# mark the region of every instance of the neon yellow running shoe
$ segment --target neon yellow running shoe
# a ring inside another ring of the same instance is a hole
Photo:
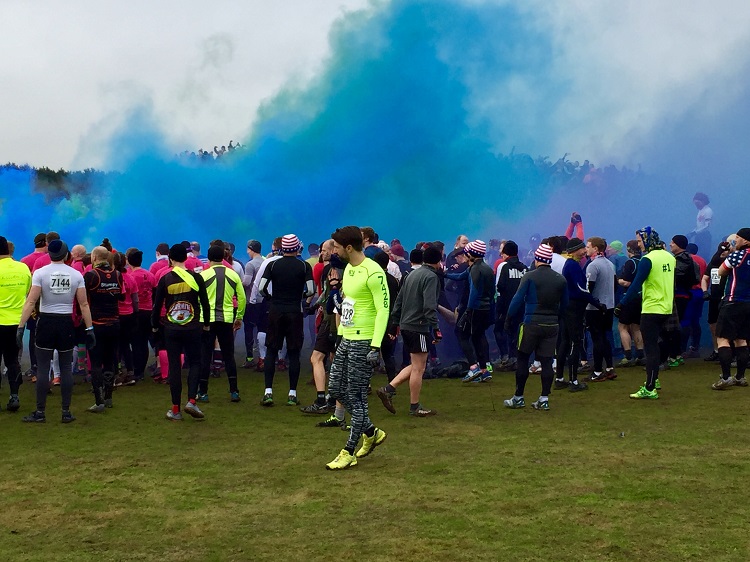
[[[654,400],[659,398],[658,394],[655,390],[651,391],[647,390],[645,386],[642,386],[636,393],[630,394],[630,398],[635,399],[654,399]]]
[[[387,436],[387,433],[377,427],[372,437],[363,436],[363,443],[359,450],[355,454],[357,458],[363,458],[370,454],[374,449],[376,447],[383,443]]]
[[[655,390],[661,390],[660,380],[657,378],[655,382]],[[646,382],[644,380],[643,387],[645,387],[646,386]]]
[[[329,470],[341,470],[349,468],[357,465],[357,458],[353,455],[349,454],[346,449],[342,449],[336,458],[332,461],[326,464],[326,468]]]

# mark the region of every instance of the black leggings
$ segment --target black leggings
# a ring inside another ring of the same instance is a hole
[[[237,367],[234,352],[235,352],[233,323],[225,322],[215,322],[211,324],[211,328],[207,335],[203,334],[201,342],[201,371],[199,391],[202,395],[208,393],[209,374],[213,357],[214,345],[215,340],[217,340],[222,354],[229,384],[229,388],[230,392],[238,392],[237,377]]]
[[[0,326],[0,355],[7,369],[7,376],[9,383],[11,395],[18,395],[20,384],[22,383],[21,370],[19,362],[19,349],[16,344],[16,335],[17,325],[11,325],[9,326]]]
[[[561,335],[557,352],[557,370],[556,375],[558,379],[564,379],[564,370],[567,361],[568,366],[569,380],[573,382],[577,380],[578,371],[581,353],[583,347],[585,302],[575,301],[571,301],[566,309],[561,327]]]
[[[48,375],[53,358],[54,353],[54,349],[44,349],[36,347],[36,355],[38,362],[38,372],[36,384],[37,410],[41,412],[45,411],[47,397],[49,392],[49,380]],[[72,361],[73,353],[73,349],[63,351],[58,350],[59,356],[61,384],[60,386],[61,392],[62,410],[69,410],[71,404],[73,389]]]
[[[519,349],[516,368],[516,386],[515,395],[520,397],[524,395],[525,385],[529,376],[528,366],[531,354],[522,352]],[[537,355],[536,358],[541,364],[541,377],[542,387],[541,396],[547,396],[551,393],[551,388],[554,376],[554,371],[552,367],[553,357],[542,357]]]
[[[96,339],[96,344],[89,352],[92,367],[91,378],[96,404],[102,404],[105,399],[111,399],[114,382],[114,375],[116,367],[116,356],[119,344],[119,336],[120,328],[119,323],[109,325],[94,325],[94,332]]]
[[[593,346],[594,372],[602,373],[604,363],[609,368],[613,368],[613,363],[612,348],[608,336],[611,333],[613,321],[613,309],[609,309],[604,312],[597,310],[586,310],[586,321],[591,337]]]
[[[671,315],[667,314],[662,314],[642,313],[640,326],[644,344],[644,350],[646,362],[646,369],[647,375],[646,386],[647,390],[653,391],[655,387],[655,382],[659,375],[660,353],[659,340],[660,334],[667,336],[663,331],[663,327],[667,322]]]
[[[290,390],[296,391],[300,375],[301,368],[300,361],[300,349],[291,350],[287,348],[287,354],[289,381]],[[264,366],[265,388],[272,388],[275,371],[275,366],[279,351],[268,346]]]
[[[486,337],[485,332],[489,325],[489,310],[467,310],[464,314],[468,315],[456,330],[460,345],[470,365],[478,364],[480,368],[485,368],[487,362],[489,362],[489,345]]]
[[[391,340],[387,333],[385,334],[382,340],[381,347],[381,353],[382,355],[388,382],[390,382],[395,378],[396,374],[395,357],[394,355],[397,339]]]
[[[188,379],[188,400],[197,398],[201,364],[201,339],[203,330],[201,326],[190,329],[182,329],[165,326],[164,331],[164,346],[167,353],[169,368],[168,376],[173,406],[181,405],[182,381],[182,365],[180,356],[184,352],[189,366]]]
[[[149,353],[149,342],[152,334],[151,325],[151,311],[145,310],[136,313],[136,324],[132,340],[133,364],[134,378],[138,380],[143,378],[148,361]]]
[[[120,322],[119,349],[119,357],[127,372],[134,372],[134,361],[133,344],[138,321],[135,313],[128,315],[120,315]]]

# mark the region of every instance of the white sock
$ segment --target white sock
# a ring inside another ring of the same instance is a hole
[[[297,391],[295,390],[291,390],[290,388],[288,396],[296,397],[297,395]]]
[[[265,390],[265,394],[272,394],[272,388],[266,388]]]
[[[548,397],[546,396],[540,396],[539,398],[539,402],[548,402]]]
[[[599,376],[603,373],[599,372],[596,372],[595,370],[594,374],[595,376]]]
[[[523,396],[517,396],[515,394],[513,398],[515,401],[519,401],[523,399]]]

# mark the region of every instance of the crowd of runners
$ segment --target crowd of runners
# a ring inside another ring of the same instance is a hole
[[[241,402],[237,369],[262,371],[265,381],[260,406],[273,407],[275,371],[288,371],[289,387],[285,403],[306,413],[328,416],[317,425],[350,431],[345,446],[327,468],[334,470],[351,467],[385,441],[387,433],[370,422],[367,397],[372,391],[394,415],[396,388],[408,386],[410,416],[429,417],[437,413],[420,402],[424,376],[454,376],[469,384],[490,382],[496,370],[515,372],[516,391],[504,404],[513,409],[525,407],[525,386],[530,373],[540,374],[541,394],[531,407],[548,411],[551,390],[586,391],[590,384],[616,379],[616,368],[645,367],[645,382],[630,398],[658,399],[660,370],[680,367],[686,357],[699,357],[702,315],[706,301],[714,348],[705,361],[718,361],[722,372],[713,389],[746,386],[750,321],[750,228],[743,228],[720,242],[707,263],[687,235],[677,234],[664,242],[652,227],[640,228],[626,244],[596,236],[584,238],[582,217],[574,212],[564,236],[532,236],[526,249],[511,240],[473,241],[461,234],[450,249],[441,242],[419,242],[408,252],[397,238],[386,244],[371,227],[348,226],[336,229],[328,240],[305,247],[293,233],[274,239],[266,256],[259,239],[246,242],[246,256],[236,256],[233,243],[211,240],[204,255],[199,242],[158,243],[152,264],[137,247],[119,251],[106,239],[89,251],[80,244],[70,246],[56,232],[40,233],[33,239],[34,251],[15,261],[16,246],[0,235],[0,350],[10,392],[7,411],[20,410],[19,388],[25,377],[36,384],[36,409],[21,419],[28,423],[45,423],[49,388],[59,386],[63,424],[76,420],[70,408],[75,376],[91,384],[94,402],[87,410],[98,415],[113,407],[113,390],[147,379],[169,386],[171,397],[167,420],[204,419],[203,404],[209,401],[209,380],[225,372],[231,402]],[[297,393],[306,334],[312,348],[310,359],[317,399],[302,406]],[[691,239],[711,243],[700,217],[709,199],[696,193],[699,220]],[[388,384],[371,389],[373,370],[386,372]],[[245,358],[239,366],[234,358],[238,331]],[[23,374],[20,361],[26,350],[31,367]],[[183,387],[183,370],[187,370],[187,393]]]

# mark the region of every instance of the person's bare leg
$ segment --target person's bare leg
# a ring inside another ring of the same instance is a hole
[[[428,354],[426,353],[411,353],[411,375],[409,379],[410,393],[410,403],[418,405],[422,386],[423,376],[425,371]]]
[[[317,392],[325,392],[326,388],[326,376],[324,362],[325,355],[322,352],[314,350],[311,356],[311,361],[314,381]]]

